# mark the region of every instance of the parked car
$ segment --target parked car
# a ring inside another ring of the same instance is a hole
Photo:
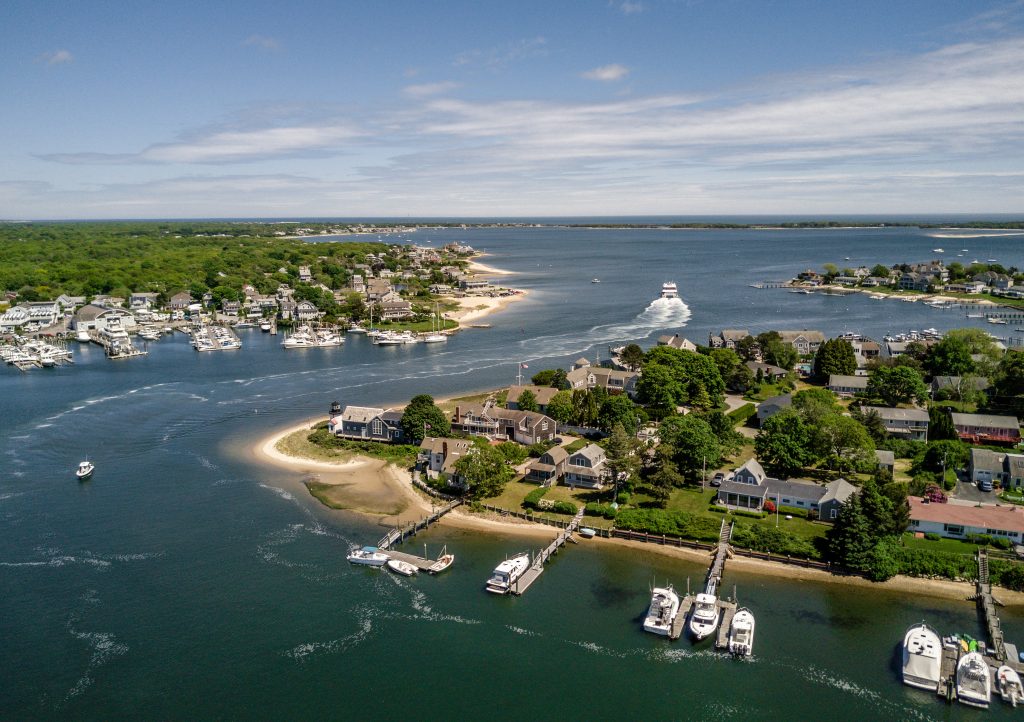
[[[981,491],[986,492],[991,492],[993,489],[993,484],[991,480],[987,479],[982,479],[978,481],[978,486]]]
[[[722,472],[717,472],[710,481],[710,485],[714,487],[720,487],[722,483],[725,479],[725,474]]]

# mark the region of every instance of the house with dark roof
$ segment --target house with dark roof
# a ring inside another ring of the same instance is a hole
[[[767,398],[758,405],[757,411],[758,425],[762,425],[764,421],[785,409],[792,408],[792,394],[784,394]]]
[[[724,329],[716,335],[709,333],[709,346],[713,348],[724,348],[735,349],[737,341],[750,336],[749,331],[740,329]]]
[[[506,399],[506,408],[513,410],[519,410],[518,402],[521,395],[526,391],[530,391],[533,395],[537,403],[538,409],[541,413],[546,413],[547,405],[559,390],[552,387],[548,387],[532,385],[512,385],[509,390]]]
[[[437,437],[425,437],[421,443],[418,459],[426,476],[430,479],[445,478],[450,486],[462,488],[465,487],[455,471],[455,463],[473,448],[473,444],[471,440]]]
[[[573,389],[592,389],[600,386],[611,395],[615,395],[624,393],[630,396],[634,395],[636,387],[640,374],[636,372],[590,365],[588,359],[582,358],[573,363],[571,370],[566,374],[566,379]]]
[[[847,397],[851,397],[858,393],[866,391],[868,380],[868,376],[860,376],[840,375],[832,374],[829,378],[828,389],[840,396]]]
[[[1021,441],[1019,422],[1016,417],[984,414],[951,413],[953,424],[961,440],[970,443],[995,444],[1006,444],[1015,445]]]
[[[830,520],[835,519],[839,511],[857,488],[841,479],[822,485],[810,481],[794,480],[785,481],[768,477],[761,466],[755,459],[751,459],[733,473],[731,477],[722,482],[718,490],[717,503],[731,508],[761,510],[769,499],[777,506],[788,506],[805,509],[818,515],[821,519]]]
[[[928,432],[929,420],[929,413],[923,409],[868,406],[864,406],[861,411],[865,414],[874,413],[880,418],[888,434],[907,440],[926,441]]]
[[[545,486],[551,486],[558,483],[559,479],[564,475],[569,455],[563,446],[554,446],[529,465],[526,480]]]
[[[771,364],[753,361],[747,361],[745,365],[755,377],[771,382],[777,381],[785,378],[789,374],[786,369]]]
[[[1018,489],[1024,488],[1024,455],[1007,453],[987,449],[971,448],[968,470],[972,482],[976,484],[984,482],[989,482],[1009,488]]]
[[[934,376],[931,383],[931,395],[934,400],[941,395],[950,398],[960,398],[965,392],[979,392],[987,390],[990,386],[989,378],[978,376]]]
[[[372,407],[346,406],[340,415],[334,417],[329,421],[328,430],[337,436],[348,439],[400,443],[404,436],[401,426],[402,411]]]
[[[606,465],[605,450],[595,444],[589,444],[568,457],[565,466],[565,472],[564,483],[572,488],[579,487],[599,489],[610,480],[610,471]]]
[[[509,439],[525,445],[530,445],[542,441],[549,441],[555,436],[557,424],[552,418],[538,412],[504,409],[489,401],[482,405],[456,406],[452,423],[452,430],[497,439]]]

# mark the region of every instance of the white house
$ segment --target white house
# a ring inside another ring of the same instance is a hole
[[[570,455],[566,462],[564,482],[567,486],[600,489],[609,477],[609,471],[606,467],[606,458],[604,450],[595,444],[590,444]]]
[[[910,496],[908,500],[910,507],[910,521],[909,530],[913,532],[931,533],[950,538],[965,538],[970,534],[982,534],[994,537],[1006,538],[1018,544],[1024,537],[1024,509],[1013,506],[996,506],[992,505],[972,506],[958,504],[926,503],[921,498]]]

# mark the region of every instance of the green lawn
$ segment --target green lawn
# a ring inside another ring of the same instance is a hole
[[[964,541],[955,539],[941,538],[937,540],[930,540],[923,538],[916,538],[913,533],[907,533],[903,534],[902,541],[904,546],[908,548],[915,548],[930,551],[940,551],[958,554],[969,555],[974,555],[978,549],[978,545]]]
[[[566,445],[565,449],[568,454],[572,454],[581,449],[585,447],[591,443],[590,441],[584,438],[579,438],[567,445]]]

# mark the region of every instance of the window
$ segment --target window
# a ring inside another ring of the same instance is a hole
[[[955,535],[963,535],[964,531],[964,525],[944,524],[943,527],[944,531],[950,534]]]
[[[837,517],[837,511],[839,511],[835,508],[830,509],[830,519],[836,519]]]
[[[371,425],[373,435],[381,435],[383,428],[382,422],[378,419],[374,419]]]

